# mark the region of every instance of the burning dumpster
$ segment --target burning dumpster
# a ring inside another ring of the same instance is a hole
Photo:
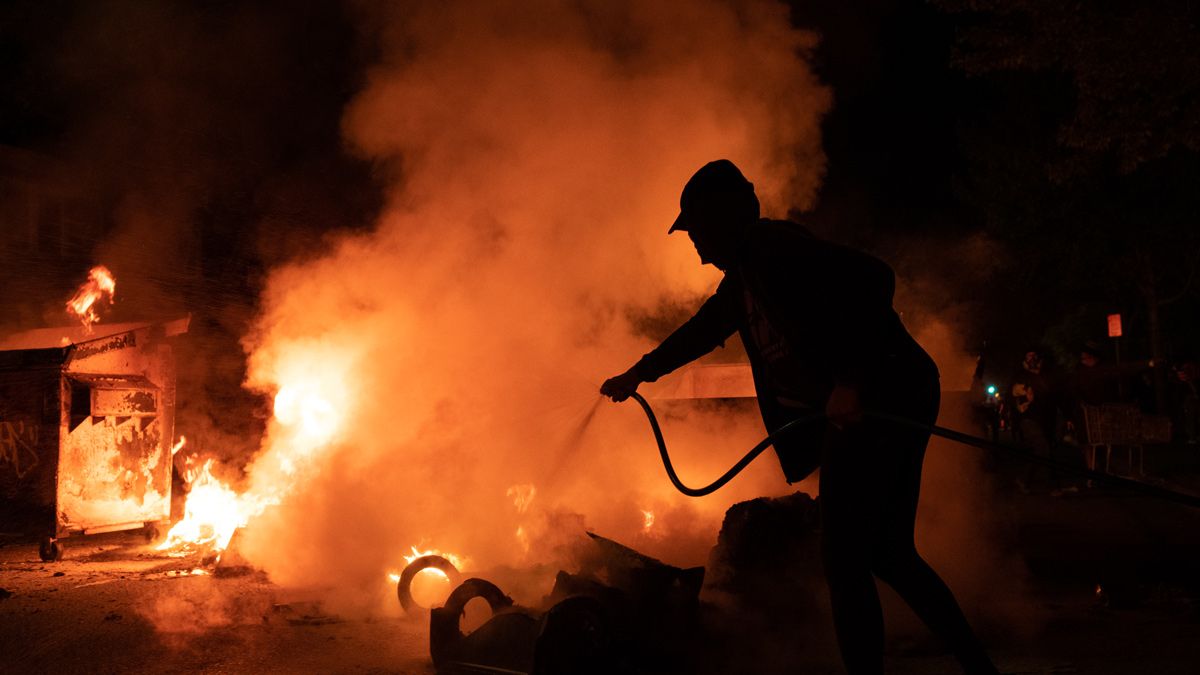
[[[187,332],[189,318],[167,322],[116,324],[106,326],[38,329],[0,338],[0,534],[42,538],[41,557],[49,561],[62,556],[57,539],[73,534],[88,534],[153,526],[169,520],[175,395],[175,367],[169,338]]]

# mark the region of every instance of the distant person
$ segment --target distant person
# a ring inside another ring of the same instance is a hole
[[[759,219],[759,204],[752,185],[731,161],[721,159],[703,166],[687,183],[680,198],[681,212],[669,231],[686,231],[704,264],[713,264],[725,274],[716,291],[688,321],[625,372],[606,381],[600,391],[618,402],[630,397],[642,382],[650,382],[711,351],[739,332],[748,354],[763,418],[770,432],[813,410],[825,411],[829,424],[815,424],[774,443],[787,482],[801,481],[820,465],[822,550],[837,636],[844,663],[852,675],[883,673],[883,618],[874,577],[890,585],[951,648],[968,673],[997,673],[946,585],[918,553],[913,540],[922,464],[929,433],[870,417],[863,411],[881,411],[927,425],[936,421],[940,392],[937,366],[907,332],[892,307],[895,275],[885,263],[861,252],[818,239],[793,222]]]
[[[1190,446],[1200,444],[1200,395],[1198,391],[1197,378],[1200,372],[1195,360],[1189,359],[1173,367],[1172,387],[1175,405],[1175,423],[1181,439]]]
[[[1095,340],[1088,340],[1081,346],[1079,360],[1072,378],[1071,394],[1077,404],[1094,406],[1106,403],[1114,403],[1119,401],[1121,397],[1120,385],[1121,373],[1120,369],[1110,366],[1103,361],[1103,349]]]
[[[1040,457],[1051,459],[1055,456],[1056,434],[1059,408],[1057,393],[1051,383],[1042,354],[1039,349],[1029,349],[1012,378],[1012,412],[1017,440]],[[1018,482],[1024,491],[1036,491],[1044,488],[1053,491],[1063,488],[1058,473],[1036,464],[1028,463],[1025,478]]]

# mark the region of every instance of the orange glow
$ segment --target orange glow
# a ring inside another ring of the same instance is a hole
[[[114,302],[116,285],[115,278],[110,271],[104,265],[98,265],[89,271],[88,279],[66,304],[66,309],[70,315],[80,320],[86,332],[90,332],[91,326],[100,320],[97,310],[97,303],[106,299],[109,306]]]
[[[443,604],[453,589],[449,578],[443,571],[433,568],[426,568],[414,577],[410,586],[410,592],[415,602],[424,607],[431,607]]]

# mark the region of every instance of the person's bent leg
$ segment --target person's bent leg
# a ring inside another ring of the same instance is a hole
[[[871,568],[876,576],[893,588],[935,635],[942,639],[969,674],[992,674],[997,672],[967,620],[949,587],[916,551],[914,535],[925,449],[930,437],[928,432],[909,429],[893,429],[879,457],[878,465],[886,470],[890,478],[885,495],[884,522],[876,546]]]
[[[940,577],[920,556],[914,547],[910,546],[905,550],[890,551],[876,562],[874,569],[876,576],[893,588],[935,635],[944,641],[969,674],[993,674],[998,672],[982,646],[949,588]]]

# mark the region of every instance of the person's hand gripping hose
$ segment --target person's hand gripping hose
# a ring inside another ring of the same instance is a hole
[[[635,395],[638,387],[643,381],[636,371],[636,365],[621,374],[607,379],[600,389],[601,394],[610,398],[614,402],[622,402]]]

